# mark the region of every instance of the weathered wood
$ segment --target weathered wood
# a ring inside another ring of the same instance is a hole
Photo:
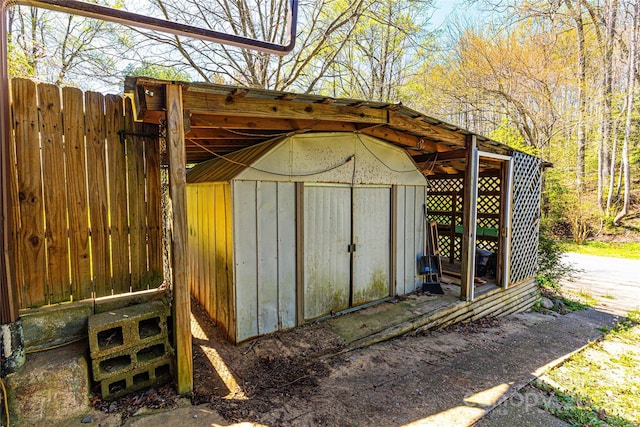
[[[429,140],[404,133],[385,127],[375,127],[364,128],[359,131],[362,133],[388,141],[389,141],[402,146],[414,148],[420,150],[435,151],[439,149],[438,145]],[[420,153],[417,150],[415,154]]]
[[[419,119],[414,119],[396,112],[388,111],[389,115],[388,124],[393,127],[406,130],[416,134],[430,138],[437,141],[441,141],[456,147],[465,147],[465,135],[457,132],[447,130],[440,127],[431,125]]]
[[[19,242],[16,257],[22,263],[22,273],[21,306],[26,307],[42,305],[48,302],[45,289],[46,273],[45,238],[39,137],[38,130],[38,118],[36,94],[36,86],[34,82],[22,79],[14,79],[12,84],[13,118],[16,146],[16,153],[20,223]]]
[[[88,194],[91,232],[91,255],[94,293],[96,297],[111,295],[110,255],[108,229],[109,214],[108,209],[108,199],[106,175],[106,152],[104,100],[104,95],[94,92],[85,92],[85,132],[86,142],[88,187],[90,190]]]
[[[42,153],[42,160],[44,200],[46,225],[47,277],[47,296],[50,302],[59,302],[69,300],[71,293],[69,271],[67,224],[67,204],[65,174],[64,164],[63,131],[60,90],[56,85],[40,84],[38,88],[38,109],[40,116],[39,124]]]
[[[163,228],[161,201],[162,196],[161,191],[161,181],[160,177],[161,163],[159,138],[151,135],[158,135],[158,127],[150,124],[146,124],[143,129],[144,135],[149,135],[145,139],[144,149],[145,153],[146,184],[147,196],[147,238],[148,268],[145,281],[151,289],[161,285],[163,278],[163,266],[162,262],[163,240],[162,236]]]
[[[0,173],[2,177],[0,183],[5,188],[0,188],[1,193],[0,210],[6,219],[6,229],[4,230],[7,234],[1,243],[2,249],[7,256],[0,260],[0,288],[0,323],[4,324],[16,322],[19,317],[20,302],[22,301],[23,279],[22,266],[17,254],[20,242],[19,229],[20,222],[17,173],[15,169],[16,161],[16,142],[12,135],[13,123],[11,123],[11,109],[13,102],[12,95],[11,82],[0,82],[5,96],[10,96],[9,105],[0,104],[0,140],[1,150]],[[4,111],[5,107],[8,107],[8,111]],[[1,27],[5,22],[0,22]]]
[[[86,171],[85,145],[84,140],[84,120],[83,93],[78,89],[67,87],[62,89],[64,116],[65,154],[65,165],[67,172],[67,188],[71,279],[73,296],[75,300],[90,298],[92,293],[91,270],[91,261],[89,241],[89,221]]]
[[[473,278],[475,274],[476,225],[477,215],[478,183],[478,152],[475,135],[469,135],[466,142],[467,156],[464,184],[463,213],[463,223],[462,250],[461,258],[462,262],[461,293],[460,298],[471,302],[474,298]]]
[[[174,301],[173,310],[174,330],[177,364],[177,387],[180,394],[192,392],[193,386],[192,338],[190,323],[190,296],[186,278],[187,270],[187,244],[188,240],[187,231],[186,204],[185,190],[186,186],[186,156],[184,142],[184,133],[182,91],[180,86],[172,85],[166,85],[165,89],[167,117],[167,141],[169,172],[170,195],[172,203],[172,231],[173,291]]]
[[[329,122],[307,119],[290,120],[285,118],[267,117],[263,118],[257,117],[222,116],[203,113],[190,113],[189,119],[191,124],[191,132],[197,132],[204,137],[207,131],[213,132],[214,136],[222,129],[226,130],[231,129],[254,130],[258,133],[266,131],[291,131],[299,129],[306,129],[316,131],[355,131],[356,128],[354,124],[347,122]]]
[[[131,288],[135,291],[147,288],[142,281],[147,268],[146,259],[146,218],[144,163],[144,139],[140,136],[143,132],[143,124],[135,123],[131,114],[129,99],[127,99],[125,105],[125,140],[128,189],[129,223],[131,277]]]
[[[459,273],[447,270],[441,270],[443,274],[454,277],[460,279],[462,278],[462,275]],[[476,276],[475,278],[474,276],[474,283],[480,284],[484,284],[488,282],[487,281]]]
[[[337,106],[313,103],[284,101],[275,99],[243,98],[200,92],[185,91],[184,96],[184,108],[193,113],[201,113],[239,116],[243,117],[299,119],[362,123],[374,123],[387,124],[387,111],[378,109]]]
[[[125,144],[119,133],[124,129],[123,99],[114,95],[109,95],[105,97],[106,117],[106,138],[108,157],[110,224],[112,271],[112,289],[115,294],[129,292],[131,287],[129,264],[129,256],[127,198]]]

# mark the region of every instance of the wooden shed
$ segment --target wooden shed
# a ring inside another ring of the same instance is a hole
[[[427,181],[406,151],[373,137],[354,133],[309,133],[277,138],[197,165],[187,175],[187,204],[189,231],[190,264],[193,268],[191,288],[209,314],[226,333],[230,340],[237,342],[392,296],[412,292],[422,283],[417,270],[417,259],[424,254],[425,224],[424,209]]]

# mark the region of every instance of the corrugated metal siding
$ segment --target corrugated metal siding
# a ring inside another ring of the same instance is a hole
[[[425,187],[417,186],[398,186],[397,191],[397,212],[395,225],[396,229],[396,293],[400,295],[413,292],[422,285],[422,277],[418,275],[417,260],[424,254],[426,221],[423,213],[426,191]]]
[[[224,182],[229,181],[236,177],[242,171],[262,157],[283,141],[279,137],[274,139],[231,153],[223,157],[217,157],[199,164],[195,166],[187,172],[187,183],[193,183],[216,182]]]
[[[191,169],[187,174],[188,183],[209,182],[225,182],[235,179],[247,181],[343,183],[348,184],[372,184],[427,185],[426,180],[406,151],[370,136],[351,133],[311,133],[292,136],[284,139],[276,139],[241,150],[221,158],[216,158],[200,164]]]
[[[353,242],[356,246],[353,265],[353,305],[355,306],[387,297],[389,293],[391,246],[391,187],[354,187],[353,192]]]
[[[308,320],[328,314],[332,311],[340,311],[349,307],[350,268],[350,255],[347,249],[351,241],[351,199],[349,187],[305,186],[304,191],[304,319]]]
[[[250,181],[233,181],[233,188],[236,296],[237,330],[237,342],[281,329],[296,326],[296,297],[295,268],[296,264],[295,203],[295,185],[291,183],[257,182]]]
[[[216,184],[187,185],[187,214],[189,235],[188,240],[189,263],[188,268],[188,281],[192,294],[231,341],[235,339],[234,313],[233,306],[234,297],[231,243],[232,239],[231,220],[231,197],[229,184],[220,183]]]

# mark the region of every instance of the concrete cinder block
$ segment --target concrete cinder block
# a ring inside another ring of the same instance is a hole
[[[167,336],[167,318],[169,314],[169,309],[165,303],[159,300],[97,314],[89,318],[88,325],[89,344],[92,358],[100,358],[112,354],[121,353],[125,348],[136,346],[155,341],[161,336]]]
[[[127,372],[123,372],[111,378],[101,381],[101,393],[103,399],[114,399],[134,391],[149,387],[162,385],[170,381],[173,377],[173,357],[167,356]]]
[[[134,346],[123,346],[118,352],[110,353],[106,356],[92,357],[92,367],[94,380],[99,381],[115,377],[125,372],[141,368],[150,363],[165,356],[172,355],[173,351],[168,342],[166,335],[165,335],[154,341]]]

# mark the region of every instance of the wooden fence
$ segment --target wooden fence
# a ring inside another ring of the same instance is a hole
[[[23,79],[12,79],[11,84],[11,104],[13,139],[11,164],[16,166],[11,175],[12,246],[21,308],[92,298],[157,287],[162,282],[162,229],[159,138],[157,126],[133,122],[130,100],[114,95],[107,95],[36,83]]]

